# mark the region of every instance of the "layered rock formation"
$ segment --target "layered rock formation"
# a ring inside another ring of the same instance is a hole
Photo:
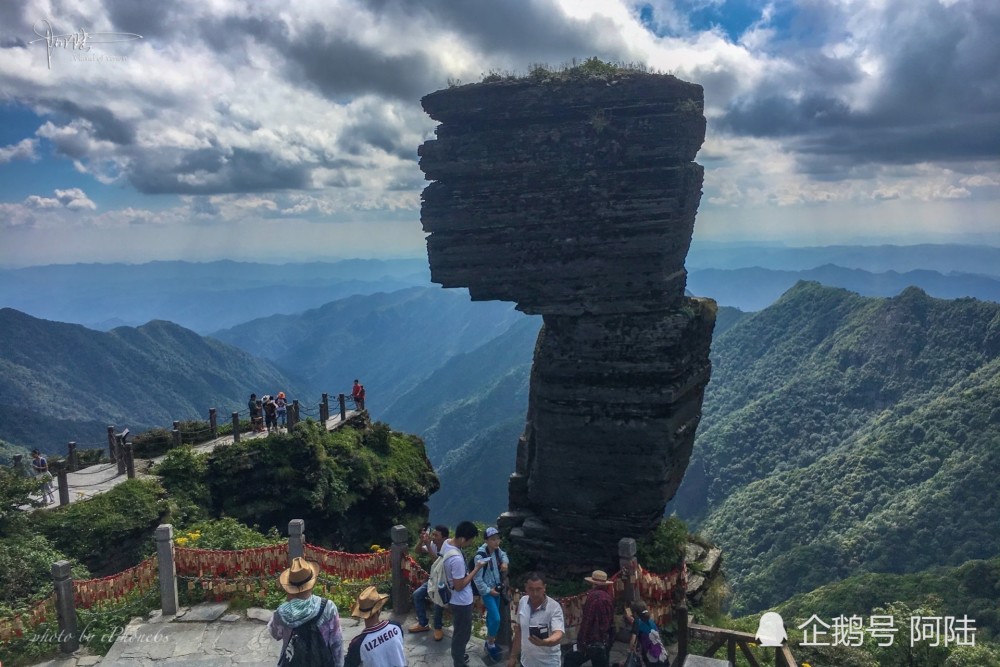
[[[689,459],[710,367],[708,357],[715,310],[712,302],[686,298],[684,262],[701,193],[703,169],[692,161],[705,136],[702,87],[669,76],[627,71],[597,77],[571,71],[563,74],[457,87],[430,94],[421,101],[427,113],[440,123],[436,138],[420,146],[420,166],[432,183],[424,189],[422,209],[432,280],[448,287],[468,287],[474,300],[514,300],[521,311],[543,315],[544,324],[535,353],[526,426],[509,486],[510,510],[500,520],[512,539],[550,571],[587,570],[612,564],[619,537],[639,537],[653,529],[680,482]]]

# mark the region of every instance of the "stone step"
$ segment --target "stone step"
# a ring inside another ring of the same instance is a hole
[[[727,660],[722,660],[715,658],[693,655],[688,655],[682,665],[682,667],[731,667],[731,663]]]

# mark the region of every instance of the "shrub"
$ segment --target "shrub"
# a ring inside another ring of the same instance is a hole
[[[51,568],[54,562],[69,559],[42,535],[20,535],[15,537],[0,539],[0,610],[16,608],[29,605],[33,601],[45,598],[53,591]],[[73,578],[89,578],[89,573],[86,567],[76,563],[73,568]]]
[[[153,531],[166,515],[168,507],[164,497],[166,493],[157,481],[134,479],[123,482],[107,492],[85,501],[47,511],[36,512],[30,516],[30,524],[49,539],[59,550],[82,562],[99,576],[120,571],[137,563],[154,550]]]
[[[638,541],[637,548],[637,557],[640,565],[644,568],[653,572],[664,574],[679,566],[684,556],[688,535],[686,524],[674,515],[661,520],[656,529],[650,534]]]

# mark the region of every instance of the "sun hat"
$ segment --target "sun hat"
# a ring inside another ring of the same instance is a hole
[[[605,571],[599,570],[595,570],[590,577],[584,577],[584,580],[592,584],[601,585],[606,585],[610,583],[608,576]]]
[[[296,594],[310,590],[314,587],[319,572],[319,568],[317,564],[311,563],[300,557],[295,557],[290,566],[279,575],[279,584],[289,593]]]
[[[380,612],[383,605],[390,596],[387,594],[380,594],[377,590],[375,586],[369,586],[360,593],[350,615],[360,618],[366,619]]]

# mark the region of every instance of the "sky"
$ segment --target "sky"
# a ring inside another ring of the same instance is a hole
[[[3,0],[0,4],[0,267],[56,263],[237,259],[278,262],[357,257],[418,257],[426,251],[418,214],[423,180],[416,148],[434,134],[435,123],[421,110],[420,97],[457,82],[474,84],[490,71],[525,73],[537,63],[555,67],[594,56],[610,61],[638,63],[704,86],[708,132],[697,161],[706,167],[704,193],[696,222],[695,243],[742,242],[800,245],[955,242],[1000,245],[1000,3],[994,0],[423,0]]]

